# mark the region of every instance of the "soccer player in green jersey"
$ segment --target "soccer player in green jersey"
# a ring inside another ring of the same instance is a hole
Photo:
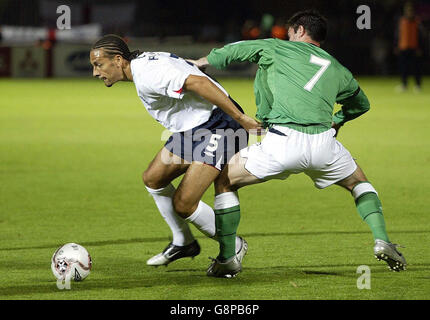
[[[288,35],[290,41],[275,39],[266,39],[237,42],[211,51],[209,55],[194,62],[201,68],[209,64],[217,68],[223,68],[233,62],[249,61],[258,65],[254,86],[257,109],[257,117],[269,130],[264,140],[240,151],[232,157],[220,176],[220,182],[216,188],[215,205],[217,236],[220,243],[220,254],[213,262],[206,273],[210,276],[223,277],[235,276],[241,269],[241,264],[235,254],[234,241],[240,218],[240,209],[237,191],[240,187],[264,182],[273,179],[285,179],[292,174],[304,173],[312,179],[316,187],[321,189],[336,184],[350,191],[355,201],[359,215],[369,225],[375,241],[374,254],[377,259],[386,261],[390,269],[396,271],[405,270],[406,261],[395,245],[390,242],[386,231],[382,208],[377,192],[345,147],[336,138],[337,132],[346,122],[358,117],[368,111],[370,106],[368,99],[351,73],[327,52],[320,48],[321,42],[325,39],[327,27],[325,18],[315,11],[304,11],[295,14],[289,21]],[[334,103],[342,105],[341,109],[333,115]]]

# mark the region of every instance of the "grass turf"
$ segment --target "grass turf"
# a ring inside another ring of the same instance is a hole
[[[374,260],[372,252],[373,240],[367,225],[360,219],[350,195],[336,186],[318,191],[305,175],[294,176],[285,181],[274,181],[240,190],[242,216],[239,231],[249,242],[249,251],[244,260],[244,271],[236,279],[212,279],[205,275],[209,256],[217,256],[217,243],[204,237],[192,227],[202,247],[202,253],[194,259],[179,260],[166,268],[151,268],[145,265],[147,259],[164,248],[169,240],[170,232],[141,182],[141,174],[164,142],[160,138],[164,129],[149,116],[137,97],[133,83],[119,83],[109,90],[96,80],[0,80],[0,299],[291,299],[430,299],[430,224],[428,213],[430,181],[428,177],[430,160],[428,131],[430,90],[424,81],[424,91],[420,94],[394,92],[397,79],[362,78],[359,82],[371,101],[371,111],[341,128],[338,138],[356,158],[379,193],[383,206],[389,235],[392,241],[407,246],[402,250],[409,264],[407,272],[390,273],[384,263]],[[94,258],[93,272],[83,283],[72,283],[72,291],[58,291],[50,267],[50,258],[57,247],[68,242],[75,242],[85,246]],[[250,115],[256,113],[251,80],[222,79],[222,84]],[[357,268],[362,264],[371,268],[371,290],[357,290]],[[203,200],[212,205],[213,190],[209,189]]]

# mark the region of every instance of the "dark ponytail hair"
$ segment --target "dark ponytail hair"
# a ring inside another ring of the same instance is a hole
[[[119,36],[113,34],[109,34],[104,36],[99,40],[92,46],[91,50],[98,49],[103,49],[106,54],[110,57],[112,57],[117,54],[122,56],[125,59],[129,61],[138,57],[142,52],[137,50],[130,52],[129,48],[125,41]]]

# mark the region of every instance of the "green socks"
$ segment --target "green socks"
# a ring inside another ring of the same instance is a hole
[[[232,257],[236,254],[236,233],[240,220],[240,209],[239,200],[236,192],[227,192],[217,195],[215,198],[215,210],[214,208],[215,215],[216,239],[219,243],[220,247],[220,252],[217,258],[221,261],[224,261]]]
[[[220,253],[217,258],[222,261],[224,261],[236,254],[236,231],[238,227],[240,219],[240,206],[235,206],[227,209],[215,210],[215,214],[216,236],[218,241],[220,245]]]
[[[372,232],[374,239],[380,239],[389,242],[389,239],[386,230],[384,218],[382,212],[382,206],[377,194],[373,192],[369,192],[361,195],[355,200],[356,206],[359,213],[362,218],[369,226]]]

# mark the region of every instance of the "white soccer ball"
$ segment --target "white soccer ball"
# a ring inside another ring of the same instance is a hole
[[[53,255],[51,261],[51,269],[55,277],[59,280],[64,280],[67,278],[72,278],[76,281],[81,281],[85,279],[90,273],[92,266],[92,260],[90,255],[86,249],[82,246],[78,244],[74,243],[67,243],[56,250]]]

